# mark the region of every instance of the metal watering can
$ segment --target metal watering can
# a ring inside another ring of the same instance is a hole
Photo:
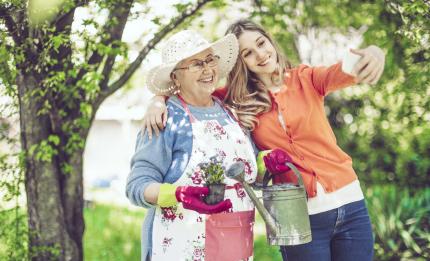
[[[291,183],[267,186],[268,181],[266,172],[265,181],[262,189],[264,206],[257,197],[249,184],[244,181],[244,175],[245,165],[241,162],[235,162],[227,171],[226,176],[236,180],[241,183],[247,193],[250,197],[266,224],[266,232],[269,245],[297,245],[307,243],[312,240],[309,218],[306,199],[306,191],[304,187],[302,178],[300,173],[294,165],[289,162],[285,164],[290,167],[298,178],[298,184]]]

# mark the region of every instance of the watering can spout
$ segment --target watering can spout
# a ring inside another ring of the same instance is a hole
[[[278,234],[279,229],[277,228],[279,227],[277,223],[261,202],[257,197],[252,189],[249,185],[244,178],[245,166],[243,162],[236,162],[231,165],[227,171],[226,176],[235,180],[241,183],[243,187],[253,202],[255,206],[265,222],[267,226],[273,234]]]

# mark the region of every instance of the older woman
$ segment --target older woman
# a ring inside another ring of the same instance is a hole
[[[233,180],[225,178],[226,187],[225,200],[215,205],[208,205],[201,198],[208,193],[202,174],[201,163],[208,163],[210,158],[217,158],[225,169],[235,162],[244,162],[246,166],[246,180],[253,183],[256,175],[255,156],[252,143],[239,125],[218,100],[210,96],[217,85],[218,79],[227,75],[235,63],[238,53],[238,44],[235,35],[228,35],[215,43],[211,44],[194,31],[186,30],[173,35],[166,43],[162,53],[163,63],[149,71],[147,82],[148,86],[155,94],[169,95],[173,93],[166,104],[169,114],[165,129],[155,138],[149,139],[147,134],[138,134],[136,150],[131,163],[131,172],[127,181],[127,196],[133,204],[149,209],[144,224],[142,236],[142,260],[247,260],[253,256],[253,237],[254,207],[251,200],[241,187]]]

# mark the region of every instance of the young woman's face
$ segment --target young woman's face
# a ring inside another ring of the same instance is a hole
[[[271,43],[265,36],[260,33],[256,31],[245,31],[239,36],[240,55],[244,61],[248,69],[253,72],[258,76],[270,74],[270,75],[276,70],[277,62],[277,55],[276,51],[274,47]]]

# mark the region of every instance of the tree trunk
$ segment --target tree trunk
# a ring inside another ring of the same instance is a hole
[[[55,156],[48,160],[36,159],[37,150],[31,156],[29,152],[31,147],[47,139],[52,133],[51,123],[48,115],[36,116],[42,102],[35,99],[28,99],[28,93],[38,85],[37,78],[30,74],[20,74],[17,79],[20,111],[21,143],[22,150],[26,152],[25,169],[25,183],[27,198],[28,214],[30,259],[35,261],[58,260],[83,260],[82,240],[84,228],[83,212],[82,169],[82,151],[77,151],[65,161],[72,166],[72,173],[66,174],[62,173],[59,157]]]

